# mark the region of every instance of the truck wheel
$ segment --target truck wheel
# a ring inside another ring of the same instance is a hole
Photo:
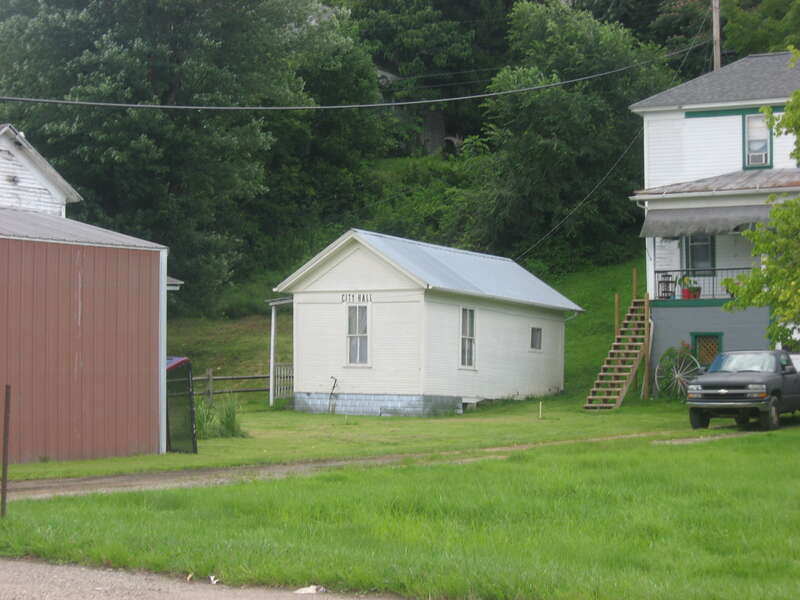
[[[775,396],[771,396],[769,401],[767,410],[760,413],[760,423],[763,430],[774,430],[779,428],[780,424],[778,408],[777,404],[778,400]]]
[[[710,420],[710,415],[704,411],[698,408],[690,408],[689,412],[690,422],[693,429],[709,428]]]

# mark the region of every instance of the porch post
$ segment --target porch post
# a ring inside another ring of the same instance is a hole
[[[271,311],[270,336],[269,379],[268,385],[269,389],[269,406],[274,407],[275,373],[275,352],[276,324],[277,308],[275,304],[271,304]]]

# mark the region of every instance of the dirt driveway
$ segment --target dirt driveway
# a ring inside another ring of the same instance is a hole
[[[344,467],[389,465],[411,460],[419,460],[426,464],[437,463],[461,463],[489,459],[505,458],[510,452],[529,450],[541,447],[586,443],[596,443],[615,440],[675,435],[680,432],[647,432],[583,439],[572,439],[511,446],[488,448],[467,452],[438,453],[433,461],[429,455],[419,454],[392,455],[360,459],[333,460],[299,463],[255,466],[129,474],[100,477],[15,481],[9,482],[9,496],[11,500],[82,494],[221,485],[245,481],[277,479]],[[698,441],[713,440],[714,436],[694,438]]]
[[[342,595],[328,593],[309,595],[296,594],[290,590],[250,587],[234,588],[223,585],[212,585],[206,581],[194,582],[152,574],[111,569],[90,568],[72,565],[53,565],[31,560],[0,560],[0,600],[162,600],[300,600],[311,597],[320,597],[326,600],[353,600],[357,598],[369,600],[389,600],[398,597]]]

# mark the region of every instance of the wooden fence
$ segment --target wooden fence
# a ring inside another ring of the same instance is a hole
[[[269,375],[219,376],[215,376],[212,369],[208,369],[205,376],[193,377],[194,389],[195,393],[205,398],[206,402],[210,405],[216,395],[258,392],[269,393]],[[293,389],[293,365],[283,363],[279,364],[275,363],[275,398],[283,398],[291,396]],[[239,382],[242,381],[265,381],[262,387],[249,387],[239,388],[234,386],[227,389],[218,389],[215,384],[219,382]],[[204,382],[205,389],[201,390],[197,384]]]

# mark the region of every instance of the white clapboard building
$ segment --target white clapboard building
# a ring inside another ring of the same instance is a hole
[[[344,234],[274,289],[293,296],[294,320],[294,407],[300,411],[379,415],[425,415],[460,412],[465,405],[484,399],[517,398],[550,394],[564,389],[564,321],[568,314],[583,310],[510,259],[429,244],[355,229]]]

